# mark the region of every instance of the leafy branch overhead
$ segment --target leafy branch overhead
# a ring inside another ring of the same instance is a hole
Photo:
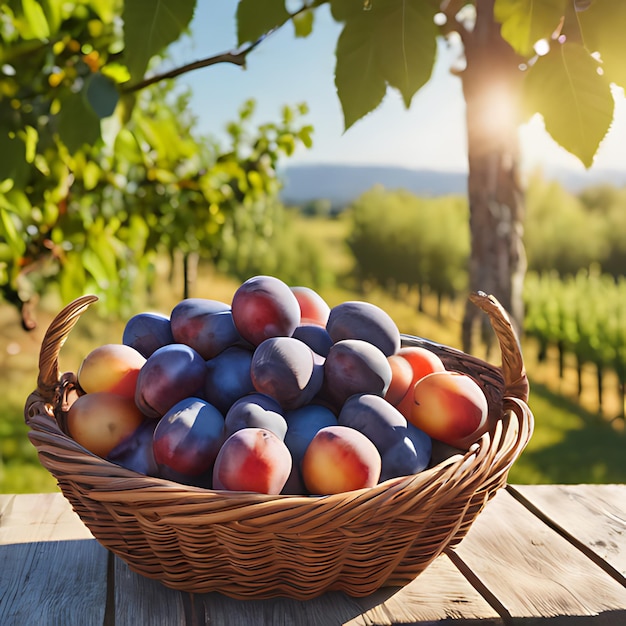
[[[71,152],[100,138],[100,121],[112,115],[114,110],[126,111],[130,102],[123,94],[135,93],[154,83],[219,63],[230,63],[245,66],[246,57],[271,34],[291,22],[296,37],[306,37],[314,28],[315,10],[330,10],[332,17],[343,25],[336,47],[335,82],[347,129],[380,105],[389,88],[397,90],[408,108],[415,94],[429,81],[436,58],[437,39],[457,32],[466,46],[472,37],[471,1],[372,0],[302,0],[300,7],[284,0],[241,0],[237,7],[237,47],[163,72],[151,64],[169,45],[187,33],[198,0],[85,0],[83,9],[94,14],[100,29],[112,33],[121,27],[113,16],[122,14],[123,46],[111,47],[103,37],[104,48],[81,55],[86,64],[74,64],[77,73],[69,91],[60,89],[69,76],[49,76],[51,95],[59,104],[59,135]],[[626,4],[620,0],[494,0],[494,18],[502,24],[501,34],[520,57],[520,71],[526,75],[523,103],[526,116],[540,112],[552,137],[589,167],[601,141],[611,124],[614,104],[610,84],[626,85],[626,40],[622,35],[626,20]],[[24,0],[13,16],[24,44],[19,48],[3,46],[1,55],[5,67],[35,52],[63,56],[60,28],[64,9],[60,0],[50,0],[42,4]],[[65,69],[61,58],[49,67]],[[5,139],[0,139],[5,150],[11,149]],[[536,47],[542,41],[549,54]]]

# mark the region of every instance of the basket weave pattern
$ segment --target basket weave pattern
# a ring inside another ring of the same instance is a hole
[[[455,349],[415,337],[403,336],[403,345],[421,345],[439,354],[447,368],[472,374],[488,396],[491,430],[463,456],[458,455],[418,474],[392,479],[372,488],[322,497],[268,495],[207,490],[135,473],[89,453],[64,432],[68,396],[74,392],[77,379],[73,373],[59,374],[58,363],[59,351],[82,313],[97,298],[85,295],[66,306],[52,322],[42,342],[37,388],[26,401],[25,418],[30,427],[29,437],[38,452],[41,463],[53,474],[66,498],[99,542],[128,563],[131,569],[175,589],[199,593],[217,591],[235,598],[267,598],[277,596],[308,599],[330,590],[338,590],[354,596],[365,596],[384,586],[406,585],[427,567],[444,549],[460,542],[487,501],[506,483],[508,472],[530,438],[534,419],[527,405],[528,385],[517,338],[504,310],[494,298],[478,292],[470,298],[486,312],[500,344],[503,365],[499,368]]]

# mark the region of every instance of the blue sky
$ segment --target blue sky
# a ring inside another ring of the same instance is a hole
[[[248,58],[247,68],[221,64],[190,73],[177,80],[193,87],[192,105],[203,133],[218,135],[229,120],[234,119],[239,106],[250,96],[257,100],[256,122],[277,121],[282,105],[306,102],[311,109],[305,120],[315,126],[313,149],[300,149],[289,163],[334,163],[387,164],[464,172],[467,168],[464,109],[460,80],[448,71],[458,55],[458,49],[440,46],[438,60],[430,82],[417,93],[408,112],[395,91],[390,90],[381,106],[344,133],[342,115],[334,84],[334,50],[340,26],[331,19],[328,7],[317,10],[313,32],[308,38],[295,39],[291,25],[285,26],[262,43]],[[171,64],[175,66],[236,48],[235,0],[198,0],[191,36],[173,47]],[[519,130],[522,143],[523,165],[526,169],[558,166],[582,172],[584,168],[577,159],[558,147],[545,132],[540,118],[535,118]],[[623,169],[626,165],[626,101],[620,89],[617,99],[618,115],[610,132],[603,142],[592,169]]]

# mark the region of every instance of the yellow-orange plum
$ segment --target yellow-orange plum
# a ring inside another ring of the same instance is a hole
[[[413,389],[418,380],[433,372],[445,371],[445,367],[441,359],[433,352],[421,346],[405,346],[399,350],[397,354],[390,356],[389,361],[392,368],[392,382],[385,398],[398,409],[406,419],[408,419],[413,406]]]
[[[488,404],[485,394],[475,380],[467,374],[453,371],[444,371],[429,374],[419,380],[415,385],[413,392],[413,403],[408,420],[433,438],[457,448],[466,449],[484,433],[487,426]]]
[[[301,470],[304,483],[311,494],[326,495],[375,486],[379,482],[382,464],[380,454],[375,446],[364,434],[350,427],[338,425],[321,428],[311,441],[302,459]]]
[[[143,421],[145,417],[137,407],[133,399],[108,392],[95,392],[79,396],[72,404],[67,415],[67,426],[70,436],[78,443],[93,453],[104,458],[117,446],[133,434]]]
[[[397,407],[410,389],[412,389],[413,370],[409,362],[404,358],[396,354],[388,357],[388,361],[391,368],[391,381],[384,398],[392,405]]]
[[[398,356],[406,360],[411,366],[413,373],[413,384],[428,374],[439,371],[444,371],[445,367],[440,357],[432,351],[420,346],[404,346],[397,353]]]
[[[140,352],[133,348],[124,344],[104,344],[91,351],[83,360],[77,373],[78,383],[85,393],[104,392],[104,391],[114,393],[130,398],[134,398],[137,379],[140,370],[147,359]]]

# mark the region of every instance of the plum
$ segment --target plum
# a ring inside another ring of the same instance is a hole
[[[283,409],[288,410],[307,404],[317,393],[321,387],[323,379],[323,374],[321,367],[317,367],[312,350],[304,343],[292,337],[274,337],[265,340],[255,350],[252,358],[251,369],[251,375],[254,388],[259,392],[269,395],[277,400]]]
[[[153,440],[154,457],[159,466],[164,466],[175,472],[188,476],[197,476],[211,470],[223,441],[224,418],[217,408],[199,397],[188,397],[175,404],[159,421],[154,431]]]
[[[428,435],[409,422],[404,433],[395,444],[389,447],[381,456],[382,461],[380,482],[392,478],[409,475],[421,472],[429,466],[433,447],[433,441]]]
[[[325,358],[334,342],[324,327],[309,324],[298,326],[294,331],[292,336],[306,344],[317,354]]]
[[[256,427],[268,429],[283,441],[287,431],[287,425],[281,405],[273,398],[265,394],[253,392],[239,399],[231,406],[226,415],[224,428],[226,437],[245,427]]]
[[[368,437],[376,446],[381,454],[396,443],[403,435],[407,427],[407,421],[400,412],[380,396],[373,394],[355,394],[346,400],[338,417],[338,424],[357,429]]]
[[[307,491],[301,473],[301,463],[308,446],[318,431],[327,426],[337,425],[337,418],[331,410],[323,406],[315,404],[308,405],[286,412],[285,417],[287,425],[287,431],[284,440],[292,456],[293,462],[291,473],[283,490],[282,494],[303,494]]]
[[[138,473],[150,476],[159,476],[159,469],[154,457],[153,442],[153,434],[158,421],[147,417],[132,434],[124,440],[112,450],[108,453],[107,460]]]
[[[401,345],[401,338],[399,329],[391,317],[381,308],[369,302],[357,301],[347,301],[337,305],[331,309],[326,327],[331,338],[335,342],[347,339],[357,339],[367,341],[379,348],[385,356],[390,356],[398,351]]]
[[[159,348],[148,358],[139,373],[136,386],[135,401],[137,405],[146,416],[155,418],[160,417],[179,401],[185,398],[197,395],[203,388],[206,379],[207,369],[205,360],[192,348],[184,344],[173,343]]]
[[[161,347],[175,342],[172,334],[169,317],[159,313],[144,312],[136,314],[127,321],[124,327],[122,337],[122,343],[130,346],[134,348],[147,358],[157,349]]]
[[[78,370],[77,375],[79,386],[87,393],[106,391],[133,398],[135,393],[137,379],[140,371],[147,359],[134,348],[124,344],[104,344],[94,349],[85,356]]]
[[[243,491],[277,495],[281,492],[290,473],[292,465],[292,458],[284,442],[272,432],[266,429],[250,427],[238,430],[226,439],[217,456],[213,471],[213,488],[219,490]]]
[[[251,365],[253,353],[249,349],[233,346],[226,349],[218,355],[206,362],[207,372],[202,396],[214,405],[225,415],[236,400],[249,393],[255,391],[251,376]]]
[[[173,308],[170,318],[173,337],[177,343],[181,343],[191,346],[206,360],[213,358],[229,347],[242,344],[243,340],[235,327],[230,306],[220,301],[200,298],[188,298],[181,301]]]
[[[304,483],[311,494],[324,495],[344,492],[374,486],[378,483],[381,471],[381,457],[375,446],[364,434],[350,427],[338,425],[320,429],[310,443],[304,455],[301,467]]]
[[[298,300],[287,284],[275,277],[260,275],[249,279],[240,285],[233,295],[232,304],[232,312],[234,324],[241,336],[256,347],[267,338],[282,336],[290,337],[300,322],[301,315]]]
[[[351,395],[362,393],[372,393],[384,397],[391,382],[392,372],[387,358],[380,349],[368,342],[356,339],[346,339],[333,344],[324,363],[324,379],[322,392],[321,396],[340,408]]]
[[[301,314],[301,324],[312,325],[325,326],[328,320],[330,308],[324,299],[314,290],[308,287],[302,286],[292,286],[291,289],[299,303]]]

